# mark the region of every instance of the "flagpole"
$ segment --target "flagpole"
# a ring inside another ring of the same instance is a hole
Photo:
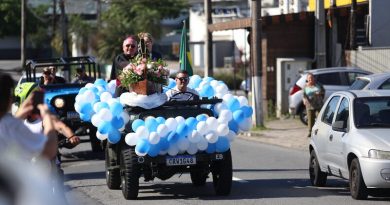
[[[186,25],[186,20],[183,20],[184,27],[183,31],[185,31],[184,34],[185,41],[184,42],[184,70],[187,70],[187,47],[186,48],[187,44],[186,46],[187,42],[187,38]]]

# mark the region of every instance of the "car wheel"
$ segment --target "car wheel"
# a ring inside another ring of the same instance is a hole
[[[308,124],[307,113],[305,108],[302,108],[304,109],[300,109],[302,110],[299,114],[300,119],[303,124],[307,125]]]
[[[360,200],[363,199],[367,199],[368,195],[368,190],[365,184],[361,171],[359,160],[356,158],[352,160],[349,173],[349,182],[350,190],[352,198]]]
[[[121,184],[120,171],[120,169],[118,168],[112,168],[113,166],[117,166],[116,154],[114,150],[114,148],[109,148],[107,145],[107,148],[105,150],[105,165],[106,179],[106,183],[109,189],[119,189]]]
[[[318,160],[314,150],[312,150],[310,154],[309,169],[310,180],[312,185],[315,186],[321,187],[326,185],[327,177],[327,173],[321,171],[320,167],[319,166]]]
[[[195,167],[190,170],[190,175],[192,183],[195,186],[203,186],[207,183],[206,182],[208,175],[208,171],[201,167]]]
[[[224,153],[224,159],[220,161],[215,161],[213,162],[211,167],[213,179],[213,183],[216,194],[217,195],[229,195],[231,190],[232,180],[232,163],[231,152],[229,149],[228,151]]]
[[[122,147],[120,159],[121,163],[120,165],[121,173],[121,179],[122,193],[125,199],[129,200],[130,199],[137,199],[139,188],[140,167],[139,166],[136,161],[136,154],[134,148],[124,145]]]

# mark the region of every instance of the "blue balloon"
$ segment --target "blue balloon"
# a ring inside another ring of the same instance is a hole
[[[176,133],[177,133],[179,137],[185,137],[188,133],[188,126],[184,123],[180,124],[179,124],[176,129]]]
[[[215,153],[216,149],[216,143],[208,143],[208,146],[206,150],[205,149],[206,153],[212,154],[210,153]]]
[[[108,134],[112,128],[112,126],[110,122],[102,121],[98,126],[98,128],[97,126],[99,132],[102,134]]]
[[[91,87],[87,89],[91,91],[95,94],[95,97],[99,92],[99,90],[95,87]]]
[[[137,152],[145,154],[148,153],[148,152],[150,148],[150,142],[149,144],[148,140],[144,139],[139,139],[136,145],[135,149]]]
[[[206,97],[210,98],[214,96],[214,90],[211,85],[208,84],[203,86],[201,91]]]
[[[231,120],[228,124],[229,129],[233,131],[237,134],[239,130],[238,124],[233,120]]]
[[[84,119],[91,118],[94,113],[92,106],[92,104],[90,103],[83,103],[85,104],[81,104],[80,109],[80,117],[82,113],[84,115],[88,117]],[[85,121],[89,121],[90,119],[88,120],[83,120]]]
[[[101,79],[96,79],[96,82],[95,80],[94,85],[100,85],[104,87],[105,87],[107,86],[107,82],[105,80]]]
[[[90,114],[86,114],[80,113],[80,119],[84,121],[89,122],[91,119],[91,115]]]
[[[251,117],[253,113],[253,108],[248,106],[244,106],[240,108],[243,112],[245,116],[245,118]]]
[[[207,115],[203,114],[199,114],[201,115],[196,116],[196,118],[199,122],[202,121],[206,121],[207,119]]]
[[[195,88],[199,87],[199,85],[202,81],[201,77],[198,75],[194,75],[190,77],[190,83],[188,83],[192,85],[191,86],[190,88],[196,89]]]
[[[112,112],[113,116],[120,116],[123,111],[123,107],[121,103],[117,102],[113,102],[115,103],[110,104],[110,111]]]
[[[107,137],[108,141],[112,144],[115,144],[119,142],[121,138],[121,135],[119,131],[115,129],[111,129],[108,134],[108,139]]]
[[[237,110],[233,112],[233,120],[238,124],[244,120],[245,118],[244,112],[241,110]]]
[[[233,112],[239,109],[240,108],[240,104],[238,100],[235,98],[231,98],[227,103],[227,108],[228,106],[229,110]]]
[[[144,126],[145,126],[145,122],[141,119],[137,119],[132,122],[132,127],[131,125],[133,132],[137,132],[135,131],[139,128],[137,127]]]
[[[164,124],[166,120],[164,119],[166,118],[160,116],[155,119],[156,120],[158,124]]]
[[[150,148],[149,148],[148,152],[147,152],[150,157],[156,157],[159,153],[161,149],[159,145],[160,144],[150,144]]]
[[[150,132],[155,132],[157,130],[158,124],[158,123],[155,118],[148,118],[145,122],[145,126],[149,131]]]
[[[160,140],[158,144],[161,150],[165,150],[164,151],[168,149],[169,147],[169,143],[166,137],[162,137],[164,138],[160,138]]]
[[[208,83],[212,81],[213,80],[215,79],[211,77],[206,77],[202,79],[204,80],[202,81],[208,82]]]
[[[109,103],[103,102],[97,102],[95,107],[96,107],[96,112],[98,112],[102,109],[105,108],[109,109],[110,108],[108,104]]]
[[[115,129],[119,129],[123,127],[124,123],[124,121],[122,117],[116,117],[114,116],[111,121],[112,128],[113,126]]]
[[[87,90],[89,90],[85,87],[83,87],[79,90],[78,94],[82,94]]]
[[[186,119],[185,123],[187,126],[189,131],[191,131],[195,129],[198,122],[194,117],[190,117]]]
[[[216,151],[222,153],[222,152],[226,152],[230,147],[230,143],[228,139],[225,137],[219,137],[217,142],[216,143]]]
[[[179,137],[179,135],[175,132],[172,131],[169,135],[168,133],[167,140],[168,142],[174,144],[172,143],[176,143],[178,141]]]

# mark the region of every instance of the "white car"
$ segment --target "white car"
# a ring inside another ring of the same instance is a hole
[[[351,86],[350,89],[353,90],[363,90],[382,89],[390,89],[390,73],[375,73],[377,74],[373,74],[364,76],[357,77],[355,81]]]
[[[322,68],[320,69],[308,70],[301,74],[294,85],[290,88],[289,95],[289,113],[292,115],[299,115],[300,119],[302,123],[307,124],[306,110],[303,104],[303,89],[306,83],[307,73],[310,72],[313,74],[317,82],[321,83],[324,87],[325,91],[325,101],[332,93],[337,91],[348,90],[351,85],[357,77],[367,75],[372,73],[358,68],[346,67],[332,67],[330,68]]]
[[[310,159],[309,170],[311,183],[315,186],[325,186],[328,174],[350,180],[349,181],[351,196],[355,199],[366,199],[369,194],[376,194],[383,191],[390,191],[390,90],[356,90],[352,91],[339,91],[331,95],[322,108],[312,129],[310,145]]]

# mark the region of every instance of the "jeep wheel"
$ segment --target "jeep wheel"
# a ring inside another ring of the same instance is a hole
[[[102,152],[103,150],[101,143],[101,142],[98,138],[97,140],[96,134],[97,128],[91,125],[89,129],[89,135],[92,151],[93,152]]]
[[[231,190],[232,180],[232,163],[231,152],[229,149],[228,151],[224,153],[224,159],[220,161],[214,161],[212,164],[211,171],[212,169],[213,182],[214,188],[217,195],[229,195]]]
[[[119,189],[121,184],[120,171],[120,169],[118,168],[112,168],[112,166],[117,166],[116,155],[116,154],[113,148],[109,148],[108,145],[105,150],[105,167],[106,179],[106,183],[109,189]]]
[[[208,171],[201,167],[196,166],[198,167],[194,167],[190,170],[190,174],[191,180],[193,185],[198,187],[199,186],[203,186],[207,183],[206,182],[208,175]]]
[[[366,186],[361,172],[359,160],[356,158],[354,159],[353,159],[350,166],[349,177],[349,182],[350,190],[352,198],[360,200],[363,199],[367,199],[368,195],[368,191]]]
[[[139,187],[140,168],[136,161],[136,155],[134,150],[135,149],[126,145],[122,146],[120,161],[121,161],[120,167],[121,171],[121,180],[122,192],[125,199],[136,199],[138,195]]]
[[[321,171],[320,167],[319,166],[318,160],[314,150],[312,150],[310,154],[309,169],[310,180],[312,185],[320,187],[325,186],[327,179],[327,173]]]
[[[308,123],[306,108],[304,106],[301,110],[300,114],[299,112],[300,121],[305,125],[309,124]]]

